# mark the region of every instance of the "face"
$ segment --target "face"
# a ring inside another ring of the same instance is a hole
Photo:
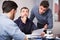
[[[44,14],[47,10],[49,8],[44,8],[43,6],[39,6],[39,12],[40,14]]]
[[[21,12],[21,17],[28,17],[29,13],[28,9],[22,9]]]

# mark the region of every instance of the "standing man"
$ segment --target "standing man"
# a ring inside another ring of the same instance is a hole
[[[12,20],[14,19],[17,8],[18,7],[16,3],[12,1],[4,1],[2,6],[3,14],[0,14],[0,40],[13,40],[11,39],[18,40],[27,40],[27,38],[26,38],[24,33],[22,32],[21,31],[18,27]]]
[[[40,5],[38,6],[33,7],[31,11],[30,19],[33,21],[34,18],[36,17],[38,21],[37,24],[37,28],[39,29],[44,28],[45,31],[47,28],[50,29],[53,27],[53,20],[52,11],[49,7],[49,5],[48,1],[42,1]]]

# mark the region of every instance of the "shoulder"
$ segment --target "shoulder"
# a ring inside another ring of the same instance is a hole
[[[48,17],[52,17],[53,16],[52,11],[51,9],[48,9],[47,14]]]
[[[16,26],[16,25],[13,20],[7,19],[5,23],[7,24],[5,25],[7,25],[10,26],[8,25],[12,26]]]
[[[52,12],[52,10],[50,8],[46,11],[48,12]]]
[[[47,16],[52,15],[52,10],[49,8],[46,12],[46,14],[49,15]]]
[[[9,30],[17,27],[17,23],[16,25],[13,20],[8,19],[4,19],[3,22],[0,23],[0,25],[2,25],[5,30],[9,29]]]
[[[22,18],[18,17],[19,18],[13,21],[16,22],[20,22],[20,19]]]

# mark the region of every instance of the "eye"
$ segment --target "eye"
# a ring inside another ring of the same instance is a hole
[[[21,11],[24,12],[26,11]]]
[[[42,11],[42,8],[41,9]]]

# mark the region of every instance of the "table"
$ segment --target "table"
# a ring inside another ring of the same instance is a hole
[[[27,35],[28,39],[31,40],[60,40],[60,38],[48,38],[39,36],[35,36]]]

